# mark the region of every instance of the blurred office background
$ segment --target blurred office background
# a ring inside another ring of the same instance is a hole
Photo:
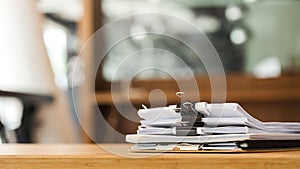
[[[188,1],[180,0],[37,0],[33,2],[40,17],[43,42],[45,46],[53,75],[50,77],[54,84],[55,92],[42,93],[37,96],[52,96],[53,100],[49,102],[35,103],[31,123],[26,125],[31,131],[29,142],[124,142],[123,138],[116,137],[109,132],[110,127],[122,134],[135,133],[138,123],[128,119],[122,115],[136,117],[136,112],[130,109],[131,105],[137,109],[143,104],[149,107],[161,105],[160,100],[165,100],[164,104],[174,104],[181,101],[175,94],[179,89],[177,83],[190,83],[190,79],[196,79],[201,98],[194,97],[191,91],[185,91],[192,100],[211,101],[211,86],[207,72],[203,64],[191,49],[180,42],[171,38],[148,34],[142,36],[127,38],[114,47],[108,52],[100,66],[96,67],[95,63],[97,56],[93,54],[97,47],[107,44],[118,34],[120,29],[111,30],[91,49],[89,53],[79,57],[80,51],[91,36],[105,24],[120,18],[134,14],[150,12],[168,14],[185,20],[195,26],[208,37],[218,53],[222,62],[226,74],[227,90],[227,102],[239,102],[250,114],[263,121],[300,121],[300,73],[300,1],[294,0],[192,0]],[[193,40],[193,35],[187,28],[169,24],[161,18],[157,17],[148,21],[140,20],[125,20],[120,24],[123,32],[130,34],[136,30],[143,30],[159,29],[163,31],[173,31],[178,34],[184,39]],[[170,52],[177,56],[193,70],[193,77],[188,76],[183,65],[179,64],[172,55],[164,54],[158,62],[156,57],[150,54],[127,64],[123,67],[118,67],[122,60],[135,51],[139,51],[144,45]],[[158,66],[162,66],[176,77],[180,82],[169,75],[158,69],[150,69],[139,73],[133,79],[128,75],[136,70],[135,66],[146,62]],[[120,90],[118,101],[113,101],[111,89],[112,84],[119,86]],[[129,97],[122,97],[122,83],[130,81]],[[100,109],[102,115],[109,125],[104,124],[97,118]],[[22,91],[12,96],[23,99]],[[93,69],[98,69],[96,79],[93,79]],[[123,112],[119,112],[118,106],[122,107]],[[30,61],[34,64],[38,64],[34,59]],[[37,95],[29,90],[29,94]],[[76,75],[75,81],[73,75],[74,71]],[[77,65],[78,70],[74,70]]]

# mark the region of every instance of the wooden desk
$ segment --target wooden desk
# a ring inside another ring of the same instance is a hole
[[[0,169],[13,168],[28,168],[32,169],[37,168],[41,168],[45,169],[50,168],[87,168],[91,169],[96,168],[129,168],[133,169],[138,168],[167,168],[171,169],[178,168],[187,168],[191,169],[195,168],[208,169],[220,168],[224,169],[228,168],[233,169],[280,169],[289,168],[300,169],[300,151],[273,152],[265,153],[251,153],[229,154],[209,153],[211,154],[189,153],[180,154],[174,153],[167,153],[146,158],[129,158],[122,157],[111,154],[101,149],[96,145],[88,144],[83,144],[53,145],[49,144],[39,145],[30,144],[13,145],[0,145]],[[123,144],[125,145],[107,145],[116,150],[122,151],[128,155],[133,155],[127,152],[129,145]],[[143,157],[144,154],[133,154]]]

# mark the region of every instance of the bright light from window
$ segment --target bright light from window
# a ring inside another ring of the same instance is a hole
[[[52,66],[55,77],[55,81],[57,85],[61,88],[67,88],[67,75],[66,77],[67,69],[66,65],[67,59],[67,34],[66,30],[62,27],[54,23],[50,22],[48,24],[47,22],[44,32],[44,39],[45,45],[47,49],[49,58]]]
[[[232,21],[236,21],[242,18],[243,13],[241,9],[237,6],[229,6],[225,11],[225,15],[228,20]]]
[[[237,28],[233,30],[230,34],[230,39],[232,42],[233,43],[237,45],[239,45],[245,43],[247,40],[248,39],[247,34],[245,30],[241,28]]]

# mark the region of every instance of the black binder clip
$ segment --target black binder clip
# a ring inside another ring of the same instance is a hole
[[[187,101],[185,101],[183,100],[185,96],[184,92],[177,92],[176,95],[181,98],[181,103],[179,104],[177,104],[177,108],[174,110],[179,113],[180,113],[182,117],[182,121],[180,122],[183,127],[203,127],[204,125],[205,124],[201,121],[203,117],[203,114],[200,113],[195,110],[195,108],[194,103]]]

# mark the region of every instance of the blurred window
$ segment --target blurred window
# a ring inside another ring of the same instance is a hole
[[[195,1],[173,0],[140,0],[136,1],[122,0],[103,0],[102,8],[104,24],[116,19],[137,13],[154,12],[169,14],[178,17],[182,18],[190,22],[200,30],[206,34],[216,49],[227,73],[234,72],[244,72],[257,74],[257,70],[262,71],[266,70],[256,68],[263,60],[270,58],[278,60],[276,77],[285,71],[300,71],[300,20],[298,19],[300,8],[300,1],[289,0],[283,1],[243,0],[207,0]],[[157,62],[157,58],[152,55],[162,54],[164,59],[160,60],[158,64],[164,64],[167,70],[184,77],[184,69],[170,53],[174,54],[184,61],[195,74],[205,74],[206,70],[201,62],[193,52],[189,48],[178,41],[167,37],[161,37],[147,34],[129,38],[119,43],[109,52],[105,58],[102,69],[102,75],[105,80],[110,81],[123,79],[128,77],[134,66],[147,62]],[[118,65],[129,55],[145,46],[148,48],[162,49],[170,52],[160,53],[147,53],[148,56],[130,63],[125,67],[120,68]],[[122,23],[122,30],[131,33],[135,31],[145,30],[149,30],[149,25],[147,26],[141,21],[136,20]],[[170,77],[160,70],[148,70],[144,72],[141,72],[137,78],[143,79],[162,78],[163,79]],[[151,29],[172,30],[174,25],[171,27],[158,17],[157,19],[149,21]],[[178,32],[183,39],[192,39],[194,36],[184,31]],[[110,41],[118,32],[107,33],[106,41]],[[271,65],[266,67],[274,66],[273,61]]]

